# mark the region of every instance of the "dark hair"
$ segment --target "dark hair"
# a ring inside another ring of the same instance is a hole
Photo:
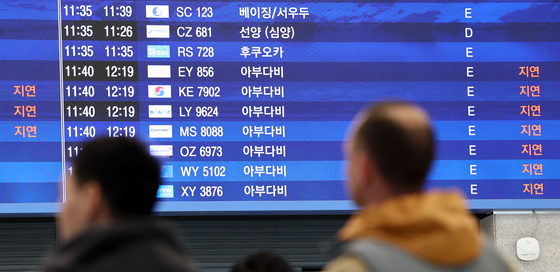
[[[264,251],[259,252],[255,253],[249,255],[242,261],[238,263],[232,267],[231,272],[294,272],[293,268],[283,259],[275,253]]]
[[[160,167],[158,161],[150,155],[145,146],[140,142],[129,138],[122,137],[118,138],[100,138],[87,143],[73,163],[73,175],[79,187],[87,182],[94,181],[99,183],[104,195],[110,206],[112,216],[119,217],[132,217],[149,215],[153,207],[160,182]]]
[[[394,110],[416,107],[411,104],[403,102],[385,102],[376,105],[368,109],[363,122],[356,132],[356,144],[360,146],[373,157],[381,173],[395,191],[403,193],[417,191],[421,190],[426,176],[430,168],[434,153],[434,143],[433,134],[427,120],[413,128],[407,128],[390,115],[390,111]]]

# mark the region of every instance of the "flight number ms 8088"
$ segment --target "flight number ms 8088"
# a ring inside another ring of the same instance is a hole
[[[181,126],[180,129],[180,137],[191,137],[191,138],[199,136],[199,137],[210,138],[218,138],[223,137],[224,133],[224,130],[222,126],[203,126],[199,127],[193,126],[184,126],[186,127]]]

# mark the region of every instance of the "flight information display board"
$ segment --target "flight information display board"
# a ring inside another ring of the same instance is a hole
[[[527,209],[560,207],[559,167],[560,127],[560,4],[556,1],[439,1],[435,0],[371,1],[173,1],[1,0],[0,5],[0,99],[2,115],[0,142],[0,213],[53,213],[64,198],[65,175],[72,173],[71,160],[79,155],[83,143],[96,137],[134,137],[147,141],[151,154],[161,158],[163,183],[158,192],[158,212],[315,212],[350,211],[354,209],[345,189],[342,143],[353,116],[370,103],[383,100],[413,101],[430,112],[437,140],[437,155],[426,187],[461,188],[473,209]]]

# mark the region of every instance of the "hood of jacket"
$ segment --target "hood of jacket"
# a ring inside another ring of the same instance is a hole
[[[390,199],[382,203],[369,206],[355,214],[341,230],[338,235],[340,240],[349,241],[361,238],[370,238],[390,243],[434,265],[447,266],[456,266],[470,263],[476,259],[483,250],[484,245],[477,221],[466,209],[461,194],[454,192],[430,192],[404,195]]]

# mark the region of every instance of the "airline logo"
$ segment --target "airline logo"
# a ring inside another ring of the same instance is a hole
[[[172,106],[170,105],[149,105],[149,118],[172,118]]]
[[[170,65],[149,65],[148,64],[147,69],[148,78],[171,78],[171,69]]]
[[[150,145],[150,155],[157,157],[172,157],[173,155],[173,146],[171,145]]]
[[[150,125],[149,128],[149,138],[171,138],[173,137],[172,132],[172,125]]]
[[[148,45],[147,48],[147,57],[150,58],[170,58],[170,46],[168,45]]]
[[[148,97],[151,98],[171,98],[171,85],[148,85]]]
[[[164,165],[162,166],[161,167],[161,177],[164,178],[173,178],[173,166],[171,165]]]
[[[146,5],[146,18],[169,18],[169,6],[167,5]]]
[[[169,38],[170,36],[170,29],[169,25],[147,25],[146,28],[146,32],[147,38]]]
[[[174,198],[174,186],[172,185],[160,185],[157,192],[156,198]]]

